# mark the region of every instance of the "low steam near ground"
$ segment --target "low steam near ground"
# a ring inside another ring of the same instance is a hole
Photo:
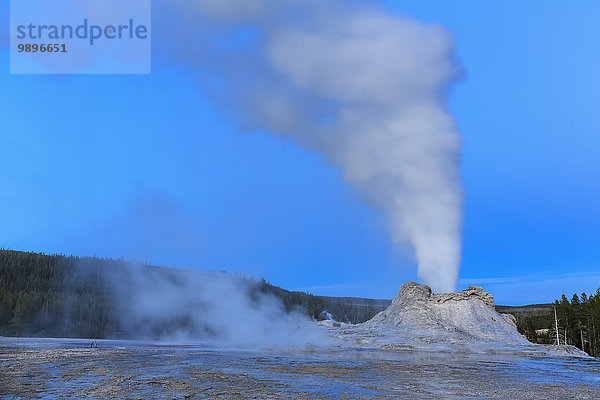
[[[159,340],[171,343],[209,343],[229,347],[258,348],[273,346],[295,347],[396,349],[429,351],[476,352],[505,352],[509,354],[535,354],[539,356],[589,356],[573,346],[532,345],[518,331],[513,317],[495,312],[493,297],[480,288],[473,287],[457,293],[433,294],[429,287],[412,282],[401,285],[398,296],[389,307],[366,322],[356,325],[337,322],[324,309],[322,315],[327,317],[318,324],[301,309],[286,310],[279,297],[256,290],[256,282],[220,274],[210,274],[136,265],[127,265],[107,270],[104,277],[117,304],[121,333],[130,338]],[[94,273],[98,271],[82,267],[80,273]]]
[[[295,345],[328,344],[329,340],[326,334],[320,330],[301,309],[289,312],[284,307],[281,300],[272,295],[264,294],[254,289],[255,282],[220,274],[205,274],[196,272],[153,268],[136,265],[130,265],[124,268],[114,269],[106,277],[116,298],[123,302],[123,306],[118,306],[120,327],[127,337],[158,339],[171,342],[206,341],[232,346],[251,347],[265,345]]]

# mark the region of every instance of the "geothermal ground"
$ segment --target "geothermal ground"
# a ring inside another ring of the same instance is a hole
[[[462,399],[466,398],[513,399],[565,398],[600,399],[600,362],[569,346],[534,346],[518,334],[511,319],[494,312],[492,296],[475,287],[459,293],[432,294],[428,287],[411,282],[402,286],[398,296],[388,308],[364,324],[352,325],[323,321],[318,325],[332,339],[327,346],[264,346],[259,349],[244,350],[206,344],[169,345],[162,343],[98,340],[98,348],[90,348],[90,341],[82,339],[54,339],[0,338],[0,396],[7,399],[62,398],[220,398],[299,399],[308,398],[341,399],[384,398]]]
[[[218,349],[202,346],[169,346],[147,343],[116,341],[98,341],[98,349],[90,349],[87,340],[25,339],[5,339],[0,340],[0,397],[8,399],[61,398],[126,398],[137,399],[168,398],[299,399],[310,398],[333,399],[396,398],[449,399],[480,398],[493,399],[596,399],[600,397],[600,362],[589,359],[510,354],[478,354],[458,352],[431,352],[410,350],[312,349],[281,348],[258,351],[241,351]]]

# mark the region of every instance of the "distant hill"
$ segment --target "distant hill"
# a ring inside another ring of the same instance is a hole
[[[495,307],[496,311],[500,313],[521,314],[528,314],[530,315],[536,313],[546,313],[552,310],[553,305],[550,303],[546,303],[542,304],[536,304],[520,306],[508,306],[496,305]]]

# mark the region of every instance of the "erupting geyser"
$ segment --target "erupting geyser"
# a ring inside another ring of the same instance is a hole
[[[419,270],[418,275],[436,291],[454,291],[456,284],[460,259],[462,212],[462,193],[459,166],[462,143],[455,120],[448,110],[446,94],[460,72],[452,36],[440,26],[422,23],[411,18],[391,13],[383,4],[354,1],[290,0],[198,0],[177,3],[186,17],[200,18],[197,32],[189,32],[189,45],[198,52],[193,61],[202,73],[201,80],[214,89],[214,85],[227,85],[229,109],[234,111],[245,128],[289,135],[302,147],[322,154],[327,162],[341,169],[345,181],[356,189],[364,201],[387,214],[394,242],[408,243],[414,248]]]

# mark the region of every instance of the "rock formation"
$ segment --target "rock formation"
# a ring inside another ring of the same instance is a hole
[[[494,308],[493,296],[477,286],[471,286],[467,289],[456,293],[433,294],[430,287],[413,282],[407,282],[400,287],[398,296],[387,309],[377,314],[370,320],[360,325],[361,329],[384,331],[412,339],[417,339],[429,342],[452,342],[489,341],[513,344],[525,344],[529,342],[517,331],[514,317],[497,313]]]
[[[484,353],[562,357],[590,357],[585,353],[573,346],[560,346],[532,344],[517,331],[515,318],[511,315],[497,313],[494,308],[493,296],[477,286],[471,286],[467,289],[456,293],[433,294],[430,287],[409,281],[401,286],[398,295],[387,308],[365,323],[355,325],[325,320],[318,322],[326,328],[346,346],[353,348],[376,348],[404,350],[416,350],[441,352]]]
[[[469,288],[464,290],[460,292],[451,293],[435,294],[432,297],[439,303],[444,303],[448,301],[454,300],[455,301],[468,300],[476,298],[484,302],[490,308],[494,309],[494,303],[493,296],[483,290],[483,288],[476,286],[469,286]]]

